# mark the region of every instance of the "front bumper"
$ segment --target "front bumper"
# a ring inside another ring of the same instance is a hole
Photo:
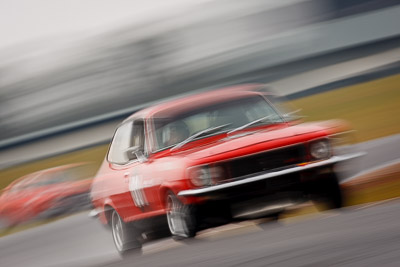
[[[335,165],[335,164],[349,160],[365,155],[364,151],[359,153],[347,154],[346,155],[334,156],[326,160],[310,163],[306,165],[294,167],[282,170],[269,172],[234,181],[208,187],[196,189],[184,190],[179,192],[178,195],[183,197],[200,196],[204,196],[226,190],[233,189],[240,186],[247,185],[276,177],[281,176],[289,175],[320,168],[322,167]]]

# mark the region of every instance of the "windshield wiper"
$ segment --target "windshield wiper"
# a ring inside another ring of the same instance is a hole
[[[171,150],[172,151],[179,148],[195,139],[196,138],[203,135],[211,133],[215,131],[217,131],[230,125],[232,124],[230,122],[229,124],[225,124],[214,127],[207,128],[190,136],[186,139],[172,147]]]
[[[266,116],[250,122],[246,124],[236,128],[228,132],[227,134],[231,134],[232,133],[249,127],[260,122],[264,121],[269,118],[273,116],[275,116],[275,114],[271,114],[271,115]]]
[[[301,115],[294,115],[293,117],[293,114],[298,113],[301,111],[302,111],[302,109],[298,109],[291,112],[285,113],[284,112],[283,117],[285,120],[290,119],[296,120],[297,119],[305,118],[307,116]]]

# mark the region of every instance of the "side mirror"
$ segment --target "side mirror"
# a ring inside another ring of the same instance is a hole
[[[129,147],[125,152],[128,159],[131,160],[137,159],[140,162],[146,162],[147,160],[147,159],[144,155],[142,151],[141,151],[139,146],[132,146],[134,147]]]

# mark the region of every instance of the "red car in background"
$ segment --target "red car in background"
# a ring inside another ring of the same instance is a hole
[[[89,195],[90,188],[92,181],[92,177],[88,176],[88,164],[70,164],[36,172],[22,177],[12,183],[3,190],[0,196],[0,220],[4,227],[8,228],[33,219],[39,219],[48,218],[85,208],[89,208],[91,205]]]
[[[126,119],[116,130],[107,155],[93,182],[91,196],[94,208],[92,215],[98,215],[101,222],[110,225],[115,245],[119,253],[123,255],[140,248],[144,240],[159,236],[167,229],[174,238],[194,237],[199,230],[237,220],[265,217],[276,217],[288,207],[309,200],[323,203],[325,208],[342,208],[342,197],[335,169],[336,164],[358,156],[354,154],[334,155],[334,144],[339,139],[342,125],[328,122],[302,123],[296,118],[282,110],[280,103],[275,96],[265,92],[265,85],[242,85],[178,99],[141,110]]]

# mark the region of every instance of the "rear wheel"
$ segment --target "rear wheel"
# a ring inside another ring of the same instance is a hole
[[[196,220],[195,215],[194,208],[188,205],[184,205],[171,191],[167,196],[166,200],[167,210],[167,218],[169,229],[172,235],[176,239],[195,237],[197,229],[196,228]]]
[[[111,216],[111,227],[114,243],[116,248],[120,255],[125,256],[133,254],[140,252],[141,248],[141,243],[139,239],[140,232],[133,226],[125,223],[121,218],[118,213],[114,210]]]

